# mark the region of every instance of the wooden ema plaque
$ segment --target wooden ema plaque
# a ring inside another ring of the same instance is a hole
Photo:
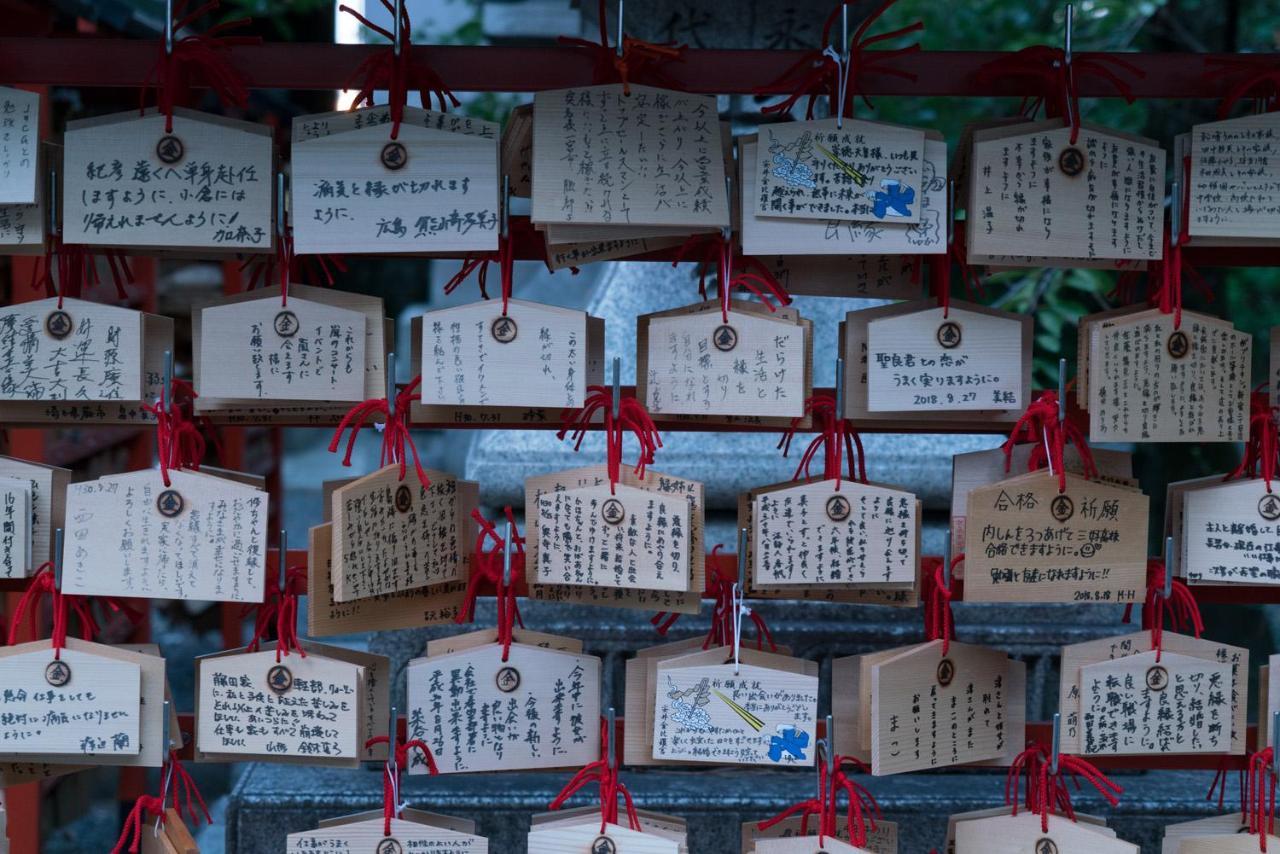
[[[295,652],[278,660],[276,650],[249,652],[237,649],[196,658],[197,689],[195,750],[198,761],[241,761],[264,760],[354,768],[365,758],[364,730],[367,725],[365,679],[366,667],[309,651],[306,657]]]
[[[396,592],[466,580],[466,573],[474,540],[470,515],[478,497],[478,486],[438,471],[426,471],[431,487],[423,487],[410,464],[402,481],[400,465],[392,464],[335,490],[332,497],[332,580],[334,601],[342,603]]]
[[[688,585],[682,590],[649,589],[642,586],[605,587],[581,584],[543,583],[539,580],[543,535],[540,504],[544,496],[587,488],[608,490],[609,482],[606,466],[590,466],[529,478],[525,481],[525,503],[526,535],[525,576],[530,598],[545,601],[564,601],[648,610],[697,614],[700,608],[705,581],[703,485],[650,469],[641,481],[624,462],[618,486],[655,493],[662,498],[684,500],[688,506]]]
[[[597,837],[591,841],[596,842],[600,834],[601,814],[599,807],[592,806],[574,809],[564,809],[532,816],[531,823],[533,831],[560,830],[574,828],[594,828]],[[689,854],[687,823],[684,819],[637,808],[636,813],[640,826],[640,832],[652,838],[668,840],[676,844],[679,854]],[[590,853],[591,849],[583,847],[582,852]]]
[[[619,227],[650,226],[688,231],[691,226],[715,231],[730,224],[721,139],[715,97],[632,85],[627,96],[620,84],[538,92],[534,96],[532,219],[538,223],[572,226],[557,243],[611,236],[608,232]],[[616,188],[620,174],[628,175],[626,194]],[[628,233],[632,238],[665,236],[659,233]],[[629,128],[627,133],[608,132],[621,125]],[[581,226],[602,226],[595,232]]]
[[[1060,118],[1046,121],[974,131],[973,137],[966,236],[969,256],[1048,256],[1094,260],[1157,260],[1162,257],[1165,153],[1154,140],[1084,125],[1074,146],[1070,141],[1071,131]]]
[[[366,346],[366,317],[359,312],[294,296],[285,302],[269,297],[209,307],[202,310],[201,343],[198,354],[201,364],[199,393],[223,400],[259,404],[265,401],[337,401],[353,403],[365,400]]]
[[[40,172],[38,168],[39,143],[40,93],[0,86],[0,116],[3,122],[0,138],[0,206],[35,204],[40,181]]]
[[[68,122],[64,139],[62,198],[63,239],[70,244],[236,253],[267,253],[273,250],[274,169],[271,129],[265,125],[175,108],[172,133],[165,130],[166,116],[150,108],[140,118],[137,110]]]
[[[823,214],[812,218],[785,218],[760,212],[756,206],[765,202],[760,191],[760,175],[766,170],[759,162],[760,146],[756,135],[738,137],[739,169],[743,198],[750,200],[742,220],[742,245],[744,253],[751,255],[829,256],[856,253],[853,257],[861,261],[863,255],[908,255],[945,253],[947,233],[947,186],[946,143],[939,133],[927,131],[923,147],[923,158],[919,166],[917,204],[909,204],[908,209],[916,209],[919,217],[913,223],[887,214],[883,219],[855,220]],[[907,297],[897,297],[869,292],[868,296],[882,295],[888,298],[910,298],[921,294],[921,285],[917,280]],[[873,194],[886,192],[868,183],[868,192]],[[835,126],[833,121],[810,124]],[[860,125],[875,126],[874,122],[856,122]],[[807,290],[796,290],[791,293],[812,293]]]
[[[397,137],[393,141],[388,107],[380,106],[349,113],[332,113],[295,117],[291,161],[291,209],[296,251],[301,254],[348,253],[352,254],[474,252],[497,251],[501,214],[498,150],[499,127],[496,123],[407,106]]]
[[[820,845],[817,836],[795,836],[786,838],[770,839],[762,839],[757,841],[754,849],[757,854],[873,854],[871,849],[854,846],[837,838],[825,837]]]
[[[193,360],[193,383],[200,394],[195,401],[195,411],[218,423],[245,424],[274,423],[336,425],[351,408],[349,403],[327,403],[323,401],[259,401],[215,398],[204,389],[201,358]],[[394,339],[392,323],[383,317],[384,311],[382,298],[332,289],[291,283],[288,289],[289,300],[297,298],[364,315],[363,332],[363,391],[359,399],[384,398],[386,393],[385,359],[388,342]],[[280,287],[278,285],[223,297],[209,307],[223,307],[249,301],[272,300],[280,309]],[[203,310],[194,310],[191,315],[193,354],[203,352]]]
[[[140,836],[141,843],[140,850],[141,854],[200,854],[200,850],[195,840],[176,809],[169,808],[165,812],[158,834],[143,832]]]
[[[1061,751],[1081,755],[1088,750],[1083,731],[1082,700],[1087,691],[1083,674],[1091,666],[1144,655],[1152,656],[1150,632],[1142,632],[1063,646],[1060,670]],[[1219,723],[1225,731],[1227,741],[1216,740],[1216,752],[1244,755],[1246,747],[1246,718],[1248,707],[1249,654],[1247,649],[1166,631],[1162,633],[1163,658],[1171,654],[1197,660],[1200,667],[1207,670],[1222,665],[1228,668],[1227,676],[1218,689],[1230,709],[1223,723],[1221,712],[1217,713]],[[1141,752],[1191,753],[1171,743],[1163,750],[1146,750]],[[1140,690],[1145,683],[1145,669],[1143,683],[1134,683],[1134,690]],[[1160,685],[1162,680],[1153,677],[1153,684]]]
[[[758,829],[759,820],[742,823],[742,854],[756,854],[758,842],[762,840],[801,838],[808,838],[810,843],[816,841],[816,836],[802,832],[802,817],[791,816],[765,830]],[[876,819],[874,827],[866,826],[866,843],[858,850],[876,854],[898,854],[898,823]],[[840,821],[835,839],[844,843],[849,843],[849,829],[846,822]],[[824,841],[831,842],[832,837],[827,836]],[[810,830],[815,822],[810,821]]]
[[[1246,832],[1238,832],[1234,834],[1216,834],[1205,836],[1189,836],[1181,838],[1178,849],[1178,854],[1252,854],[1260,849],[1260,843],[1257,835]],[[1267,850],[1275,850],[1274,846],[1280,845],[1280,837],[1268,834],[1266,838]]]
[[[0,557],[3,561],[0,577],[25,577],[53,557],[53,530],[65,527],[66,491],[72,476],[72,470],[0,455],[0,498],[9,490],[25,492],[28,515],[25,525],[15,517],[13,521],[15,529],[26,529],[28,533],[27,561],[24,565],[14,554],[0,545]],[[0,510],[9,519],[9,511],[1,505]]]
[[[1066,474],[1066,492],[1059,492],[1059,478],[1042,469],[970,491],[966,516],[965,601],[1008,602],[1106,602],[1123,604],[1138,601],[1146,590],[1148,498],[1136,489]]]
[[[502,645],[491,643],[411,660],[408,666],[408,737],[424,740],[430,747],[441,774],[579,767],[600,757],[600,661],[597,657],[514,643],[506,662],[502,660]],[[409,774],[425,774],[428,770],[424,760],[411,754]]]
[[[1264,239],[1280,239],[1280,231],[1275,226],[1275,216],[1280,210],[1277,183],[1280,171],[1276,157],[1280,152],[1280,135],[1277,116],[1263,114],[1194,125],[1189,137],[1190,175],[1187,190],[1190,203],[1187,222],[1190,237]]]
[[[534,827],[527,836],[528,854],[566,854],[572,852],[615,854],[679,854],[680,848],[677,842],[651,833],[640,832],[612,823],[605,826],[602,834],[599,819],[592,822],[566,827]]]
[[[814,480],[803,483],[754,491],[752,505],[752,550],[753,584],[763,587],[806,585],[847,587],[862,584],[910,585],[917,575],[919,560],[916,545],[919,537],[916,496],[907,491],[843,480]]]
[[[1174,317],[1153,309],[1103,318],[1088,327],[1088,399],[1090,439],[1099,442],[1210,442],[1243,441],[1247,437],[1252,336],[1235,330],[1229,322],[1183,311],[1180,328],[1174,330]]]
[[[1028,812],[1020,812],[1017,816],[1007,814],[959,822],[956,826],[955,854],[1141,854],[1138,846],[1116,839],[1112,832],[1051,814],[1048,819],[1048,832],[1043,831],[1041,816]]]
[[[1270,491],[1262,478],[1224,482],[1216,477],[1184,491],[1178,542],[1181,548],[1180,570],[1189,584],[1280,584],[1280,492]]]
[[[813,764],[816,729],[818,679],[803,663],[790,657],[744,649],[740,651],[740,664],[735,667],[731,654],[722,648],[675,657],[654,659],[652,728],[652,758],[659,761],[678,760],[700,763],[807,767]]]
[[[70,485],[67,492],[67,518],[70,522],[64,549],[63,592],[75,594],[256,603],[262,601],[266,552],[265,535],[269,509],[267,492],[228,478],[186,470],[170,470],[168,487],[158,470],[143,470]]]
[[[581,312],[512,298],[504,315],[501,301],[487,301],[441,309],[413,321],[415,345],[423,381],[421,406],[429,420],[452,420],[429,416],[434,407],[507,407],[519,410],[542,407],[554,410],[583,407],[588,386],[604,384],[604,321]]]
[[[811,385],[812,328],[792,310],[781,310],[771,315],[764,306],[735,299],[726,323],[718,300],[674,310],[638,317],[637,394],[652,415],[748,415],[788,419],[802,415]]]
[[[1199,840],[1212,836],[1226,836],[1247,835],[1249,831],[1247,821],[1243,820],[1240,811],[1229,814],[1209,816],[1205,818],[1165,825],[1161,846],[1161,854],[1180,854],[1182,844],[1184,840],[1195,838]],[[1257,850],[1257,837],[1250,837],[1254,850]]]
[[[406,852],[466,852],[470,854],[489,854],[488,841],[482,837],[429,824],[397,818],[391,820],[390,835],[384,835],[387,826],[381,815],[363,820],[329,826],[315,830],[288,834],[285,851],[292,854],[322,850],[364,852],[371,854],[402,854]]]

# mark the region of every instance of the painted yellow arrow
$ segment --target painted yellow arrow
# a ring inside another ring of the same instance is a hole
[[[816,148],[854,181],[859,186],[865,186],[869,180],[868,176],[853,167],[822,145],[815,143]]]
[[[749,711],[726,696],[717,690],[714,690],[715,695],[724,702],[751,727],[758,733],[764,728],[764,722]]]

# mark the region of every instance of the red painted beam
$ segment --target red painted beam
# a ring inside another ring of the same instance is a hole
[[[36,83],[81,87],[136,87],[146,78],[157,58],[159,42],[110,38],[24,38],[0,37],[0,77],[10,84]],[[435,45],[412,48],[416,55],[439,71],[446,84],[455,91],[526,92],[592,84],[592,59],[581,49],[559,46],[532,47]],[[230,60],[252,88],[335,90],[349,83],[357,68],[379,46],[314,43],[268,43],[234,47]],[[923,51],[899,57],[892,66],[915,76],[910,80],[869,71],[859,79],[861,89],[870,95],[921,96],[1038,95],[1026,81],[1008,80],[978,83],[975,72],[1008,52],[961,51]],[[782,91],[772,84],[804,54],[795,50],[687,50],[684,59],[664,70],[690,91],[717,94],[747,94],[766,89]],[[1107,54],[1078,53],[1077,57],[1116,56],[1137,67],[1143,76],[1130,82],[1132,93],[1139,98],[1219,98],[1238,77],[1205,79],[1206,61],[1233,55],[1174,53],[1152,54],[1127,53]],[[1077,81],[1083,97],[1112,97],[1116,93],[1106,81],[1084,74]],[[1280,65],[1277,54],[1248,55],[1259,69]]]

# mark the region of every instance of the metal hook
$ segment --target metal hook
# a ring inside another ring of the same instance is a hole
[[[619,418],[620,412],[621,391],[620,390],[620,357],[614,357],[612,365],[612,406],[611,411],[612,417],[615,421]]]
[[[738,577],[737,581],[740,596],[744,595],[746,580],[748,537],[748,529],[744,527],[739,529],[738,546],[738,559],[737,563]]]
[[[169,699],[165,699],[163,703],[162,738],[162,745],[163,755],[162,766],[164,770],[163,774],[160,797],[161,801],[160,811],[156,818],[152,837],[158,837],[164,820],[169,789],[172,779],[173,769],[169,755],[173,745],[171,735],[171,704]]]
[[[502,196],[500,233],[503,238],[507,238],[510,233],[510,199],[511,195],[510,186],[510,179],[509,175],[503,175]]]
[[[388,756],[386,764],[389,779],[394,783],[398,776],[399,771],[396,759],[396,748],[398,740],[398,708],[392,704],[389,711],[388,728]],[[398,803],[396,809],[398,815]]]
[[[942,570],[944,587],[949,591],[952,583],[951,571],[952,559],[952,531],[949,526],[945,532],[946,537],[944,542]]]
[[[287,551],[288,543],[286,530],[282,528],[279,532],[278,557],[279,588],[282,595],[287,592]]]
[[[165,350],[163,356],[163,365],[162,384],[160,401],[166,409],[169,407],[172,387],[173,375],[173,360],[172,351]]]
[[[1170,231],[1171,243],[1177,245],[1180,239],[1180,229],[1182,214],[1182,197],[1181,178],[1174,178],[1172,184],[1170,205],[1171,209]]]
[[[53,557],[54,579],[55,591],[62,591],[63,562],[64,538],[64,532],[62,528],[56,528],[54,534],[54,553]]]
[[[504,588],[509,588],[511,584],[511,570],[513,530],[512,524],[508,522],[505,529],[505,534],[503,548],[503,561],[502,582]]]
[[[1070,66],[1072,62],[1073,44],[1073,30],[1074,8],[1073,3],[1067,3],[1065,9],[1064,59],[1067,66]]]
[[[614,706],[608,706],[606,713],[607,718],[606,751],[607,766],[609,770],[616,770],[618,766],[616,750],[616,714]]]
[[[165,18],[164,22],[165,50],[166,55],[172,55],[174,46],[173,17],[173,4],[172,0],[166,0],[165,5]]]
[[[956,211],[955,198],[956,190],[954,178],[948,178],[948,187],[947,236],[947,242],[948,246],[954,245],[955,233],[955,225]],[[945,259],[939,263],[947,263]]]
[[[1280,709],[1272,713],[1272,724],[1269,733],[1271,744],[1273,751],[1272,767],[1273,775],[1280,776],[1280,752],[1276,748],[1278,741],[1278,733],[1280,733]]]
[[[286,224],[285,185],[285,175],[283,171],[279,171],[277,175],[276,235],[281,239],[285,238]]]
[[[1058,711],[1053,714],[1052,727],[1052,747],[1050,769],[1051,774],[1057,774],[1059,770],[1061,729],[1061,715]]]
[[[1169,600],[1172,595],[1172,587],[1176,564],[1176,559],[1174,553],[1174,541],[1172,536],[1167,536],[1165,540],[1165,566],[1164,581],[1162,595],[1164,600]]]
[[[833,777],[835,772],[835,746],[833,716],[828,714],[825,720],[826,728],[825,732],[826,752],[826,768],[829,780]]]
[[[836,381],[835,392],[836,408],[835,417],[839,420],[845,418],[845,361],[843,357],[837,358],[836,371]]]
[[[620,58],[624,52],[623,44],[624,40],[624,0],[618,0],[617,9],[617,33],[615,49]]]
[[[1058,364],[1058,422],[1060,426],[1066,419],[1066,405],[1065,401],[1066,385],[1066,358],[1060,358]]]
[[[728,210],[732,211],[732,200],[733,196],[732,175],[726,174],[725,178],[726,202]],[[732,238],[732,221],[729,224],[721,228],[721,235],[722,239],[725,243],[729,243]],[[728,288],[728,282],[722,283],[722,288]],[[732,220],[732,213],[729,218]],[[730,262],[733,260],[730,255]],[[730,272],[726,271],[726,276]]]
[[[58,172],[56,167],[51,167],[49,171],[49,188],[47,204],[48,208],[48,229],[51,236],[56,236],[59,232],[57,219],[58,177]]]
[[[401,21],[404,10],[404,0],[395,0],[393,13],[394,17],[393,26],[393,46],[394,56],[398,58],[402,52],[402,42],[403,38]]]
[[[396,377],[396,353],[393,351],[387,354],[386,375],[386,397],[388,408],[388,413],[389,419],[395,417]]]

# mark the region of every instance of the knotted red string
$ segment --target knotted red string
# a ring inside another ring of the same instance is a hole
[[[474,565],[466,590],[464,601],[454,621],[458,624],[474,622],[476,605],[482,583],[491,583],[496,591],[497,605],[497,642],[502,645],[502,662],[508,661],[516,623],[525,628],[519,610],[514,581],[517,570],[517,556],[523,566],[525,539],[519,533],[511,506],[506,506],[503,511],[511,527],[513,552],[512,559],[512,585],[505,584],[503,572],[505,540],[497,531],[496,527],[477,510],[472,510],[471,517],[480,526],[474,549]],[[487,551],[485,547],[490,540],[493,546]]]
[[[630,95],[631,80],[667,89],[682,90],[683,86],[662,69],[663,64],[684,59],[685,46],[672,43],[651,43],[624,35],[620,53],[609,44],[604,0],[599,0],[598,13],[600,39],[598,43],[583,39],[563,36],[558,38],[559,44],[577,47],[589,52],[593,62],[592,80],[595,86],[621,82],[624,95]]]
[[[1273,407],[1264,385],[1252,391],[1249,436],[1240,465],[1223,479],[1231,480],[1247,476],[1251,478],[1261,478],[1265,481],[1268,494],[1272,492],[1272,481],[1276,478],[1277,458],[1280,453],[1280,436],[1277,432],[1277,408]]]
[[[9,628],[8,641],[9,646],[17,644],[20,630],[24,622],[30,621],[31,627],[36,628],[37,607],[47,593],[51,598],[52,622],[51,639],[56,659],[60,659],[60,654],[65,645],[68,627],[68,609],[73,603],[69,600],[79,598],[66,596],[58,589],[52,562],[45,562],[31,579],[18,602],[13,615],[13,621]],[[86,623],[85,630],[92,637],[92,631]],[[84,615],[78,610],[83,619]]]
[[[195,78],[212,89],[222,105],[243,109],[248,103],[248,88],[246,82],[229,61],[230,48],[238,45],[255,44],[261,40],[251,36],[224,36],[225,31],[250,24],[252,19],[245,18],[218,23],[201,34],[177,38],[176,34],[200,18],[219,9],[219,0],[209,0],[186,15],[187,0],[179,0],[174,9],[175,21],[169,22],[175,35],[170,53],[161,39],[158,57],[145,79],[140,97],[140,112],[145,110],[147,94],[154,85],[157,90],[157,107],[166,118],[165,133],[172,133],[174,108],[178,103],[187,101]]]
[[[825,837],[838,838],[839,795],[843,792],[846,798],[846,823],[851,844],[858,848],[866,845],[868,829],[874,831],[883,816],[878,802],[866,788],[853,780],[845,769],[849,767],[864,773],[870,773],[870,769],[855,757],[836,755],[833,760],[834,772],[829,775],[825,759],[819,754],[817,761],[819,776],[819,793],[817,797],[804,800],[791,805],[775,816],[757,823],[757,830],[765,831],[797,813],[801,815],[801,835],[808,836],[808,820],[815,815],[818,819],[818,844],[823,845]]]
[[[298,588],[306,589],[307,568],[303,566],[290,567],[286,574],[286,583],[278,598],[278,606],[276,610],[276,632],[277,642],[276,657],[278,664],[282,657],[286,657],[295,651],[303,658],[307,657],[305,650],[301,647],[297,630],[297,621],[299,606]]]
[[[162,780],[167,770],[168,788],[161,793],[162,800],[171,797],[177,814],[181,817],[185,812],[193,824],[198,825],[202,820],[212,826],[213,821],[206,804],[194,780],[184,767],[176,750],[170,749],[168,755],[168,768],[162,771]]]
[[[1169,599],[1164,598],[1164,587],[1166,571],[1165,561],[1157,558],[1148,559],[1146,596],[1142,609],[1142,628],[1151,631],[1151,648],[1156,652],[1158,662],[1162,654],[1162,636],[1166,619],[1173,631],[1191,630],[1196,638],[1200,638],[1204,628],[1197,602],[1186,584],[1179,579],[1173,579]],[[1129,602],[1125,609],[1123,622],[1128,623],[1131,619],[1133,604]]]
[[[1083,431],[1069,419],[1058,420],[1059,400],[1056,390],[1041,391],[1016,423],[1007,440],[1002,446],[1006,460],[1006,473],[1011,469],[1013,448],[1020,443],[1034,443],[1028,462],[1028,471],[1035,471],[1047,467],[1058,477],[1060,493],[1066,490],[1065,449],[1068,443],[1074,445],[1081,458],[1083,474],[1087,479],[1096,479],[1099,474]]]
[[[817,434],[807,447],[793,475],[793,481],[811,477],[810,468],[820,449],[823,453],[823,479],[836,481],[838,490],[843,468],[842,457],[847,459],[848,479],[861,483],[867,483],[865,451],[859,434],[837,409],[837,397],[824,393],[816,393],[806,400],[804,414],[793,419],[777,445],[784,457],[788,457],[792,442],[799,431],[801,422],[807,417],[811,418]]]
[[[192,385],[174,377],[171,389],[161,389],[161,395],[155,404],[144,403],[142,408],[156,419],[156,437],[157,455],[164,485],[170,486],[169,469],[185,469],[198,470],[207,448],[206,439],[198,426],[189,417],[194,413],[194,399],[197,395]]]
[[[628,788],[619,779],[617,761],[611,766],[606,755],[580,769],[563,788],[549,806],[549,810],[559,810],[576,793],[593,782],[598,784],[601,810],[601,833],[605,831],[607,824],[619,824],[618,798],[620,794],[625,804],[629,828],[635,831],[643,831]],[[611,736],[607,719],[601,723],[601,746],[604,753]]]
[[[450,295],[475,272],[482,298],[488,300],[487,281],[487,274],[490,263],[497,263],[499,269],[503,316],[507,315],[513,287],[514,243],[509,234],[500,234],[498,253],[469,254],[465,256],[459,271],[444,285],[444,294]]]
[[[342,255],[334,254],[297,255],[294,250],[293,226],[286,225],[282,236],[278,237],[273,255],[252,255],[240,265],[239,272],[249,274],[244,290],[251,291],[260,285],[265,287],[272,278],[276,278],[281,289],[282,304],[286,303],[289,284],[296,281],[308,284],[333,287],[335,283],[334,270],[340,273],[349,272]]]
[[[438,775],[439,771],[430,748],[424,741],[417,739],[401,741],[396,733],[392,733],[396,738],[396,745],[392,753],[395,759],[395,769],[393,773],[390,761],[384,765],[383,787],[384,837],[391,835],[391,821],[399,817],[401,809],[398,800],[403,769],[409,766],[409,750],[414,749],[420,751],[425,758],[430,775]],[[377,736],[366,740],[365,745],[366,750],[378,744],[391,744],[391,738],[387,736]]]
[[[840,46],[832,43],[832,32],[841,17],[842,3],[837,3],[824,23],[821,46],[805,54],[775,81],[754,94],[761,96],[790,91],[790,95],[781,102],[763,108],[762,113],[789,113],[800,99],[807,96],[806,120],[814,119],[814,106],[819,97],[826,96],[831,116],[836,115],[841,91],[841,64],[831,54]],[[851,37],[849,62],[845,79],[843,116],[852,117],[855,100],[859,96],[868,107],[872,106],[862,86],[862,74],[869,71],[915,82],[917,78],[914,74],[891,66],[890,61],[900,56],[921,50],[918,43],[894,49],[871,51],[870,46],[923,30],[923,21],[874,36],[866,36],[867,30],[898,0],[885,0],[864,19]]]
[[[339,10],[353,16],[366,27],[393,42],[392,46],[375,52],[363,61],[343,87],[344,91],[356,87],[352,85],[358,80],[360,88],[352,103],[354,108],[362,105],[373,106],[375,91],[386,90],[392,127],[390,137],[396,140],[403,119],[408,93],[411,89],[417,90],[423,107],[430,108],[433,96],[438,102],[440,111],[446,111],[449,105],[456,107],[461,103],[447,87],[438,73],[428,64],[415,58],[410,38],[411,26],[406,4],[393,3],[389,0],[381,0],[382,4],[394,17],[399,6],[401,45],[398,56],[394,42],[394,33],[374,24],[357,11],[345,5],[340,5]]]
[[[776,312],[777,307],[791,304],[790,296],[769,269],[758,258],[742,255],[731,238],[719,233],[712,235],[692,235],[680,246],[672,263],[673,268],[686,259],[686,255],[696,247],[701,248],[701,268],[699,289],[702,299],[707,299],[706,275],[712,261],[716,264],[718,298],[721,304],[722,322],[727,324],[731,303],[730,296],[735,289],[743,289],[756,296],[770,312]]]
[[[143,828],[149,816],[157,818],[163,822],[164,814],[164,801],[160,796],[144,795],[138,798],[127,817],[120,836],[110,854],[121,854],[127,850],[131,854],[135,854],[140,850]]]
[[[129,297],[124,285],[135,283],[134,277],[126,255],[119,249],[96,249],[76,244],[64,244],[58,234],[52,234],[46,238],[43,255],[33,265],[30,285],[33,290],[43,290],[47,297],[58,297],[58,309],[63,308],[63,298],[81,298],[85,291],[101,283],[98,267],[99,258],[107,261],[118,299],[125,300]]]
[[[1248,762],[1247,813],[1249,832],[1259,835],[1259,843],[1260,851],[1267,852],[1267,836],[1274,833],[1277,777],[1274,768],[1274,747],[1268,747],[1250,755]]]
[[[391,415],[388,401],[384,398],[369,399],[351,409],[344,417],[336,429],[328,449],[332,453],[337,452],[343,433],[350,429],[347,445],[342,465],[350,467],[355,442],[360,430],[376,415],[380,414],[384,417],[383,438],[380,456],[380,467],[399,462],[399,480],[405,479],[407,468],[406,448],[412,459],[418,479],[423,488],[430,488],[430,481],[420,461],[409,425],[411,403],[422,398],[416,390],[421,382],[420,374],[395,395],[395,416]]]
[[[1257,60],[1241,56],[1206,58],[1205,62],[1208,67],[1204,75],[1207,80],[1225,80],[1239,74],[1243,75],[1228,87],[1220,102],[1217,115],[1218,119],[1226,119],[1239,101],[1246,98],[1254,100],[1254,111],[1260,113],[1274,111],[1280,101],[1280,67],[1261,65]]]
[[[949,569],[951,584],[947,584],[947,577],[942,560],[938,560],[931,573],[926,569],[924,574],[925,594],[925,619],[927,640],[942,640],[941,655],[946,656],[949,651],[949,645],[954,636],[954,623],[952,609],[952,603],[955,593],[954,585],[956,567],[965,560],[962,553],[953,557]]]
[[[652,464],[657,449],[662,447],[661,438],[654,423],[644,407],[635,397],[622,397],[618,407],[618,416],[614,418],[612,389],[604,386],[589,386],[584,407],[577,409],[566,409],[562,416],[562,426],[556,435],[561,441],[568,435],[575,441],[574,450],[579,450],[596,413],[602,410],[606,443],[606,460],[611,492],[616,492],[616,486],[620,477],[624,437],[628,430],[634,435],[638,443],[637,461],[633,470],[638,478],[643,479],[648,465]]]
[[[1217,804],[1220,811],[1225,809],[1225,799],[1230,771],[1231,758],[1227,756],[1222,756],[1206,797],[1206,801],[1213,802],[1216,793]],[[1248,821],[1248,783],[1249,777],[1247,768],[1240,768],[1238,772],[1238,782],[1240,798],[1240,810],[1243,823]]]
[[[1007,773],[1005,797],[1006,803],[1012,807],[1012,815],[1016,816],[1022,804],[1031,812],[1040,815],[1042,832],[1048,833],[1048,815],[1055,813],[1071,820],[1076,820],[1066,779],[1069,775],[1076,788],[1080,787],[1079,777],[1091,784],[1112,807],[1117,806],[1124,789],[1087,761],[1069,754],[1059,753],[1057,772],[1052,769],[1051,754],[1045,747],[1032,743],[1013,760]],[[1019,795],[1020,781],[1026,776],[1026,801],[1020,801]]]
[[[1145,77],[1144,72],[1135,65],[1112,54],[1074,54],[1070,63],[1066,62],[1064,49],[1045,45],[1035,45],[993,61],[978,69],[975,77],[980,83],[989,85],[1004,80],[1030,81],[1041,85],[1041,94],[1035,98],[1024,99],[1021,111],[1024,115],[1033,116],[1040,106],[1044,106],[1046,117],[1068,117],[1071,129],[1070,144],[1077,144],[1081,123],[1078,82],[1082,77],[1095,77],[1109,82],[1117,94],[1130,104],[1136,100],[1128,84],[1117,72],[1123,72],[1137,78]]]
[[[944,319],[949,317],[952,287],[952,265],[956,267],[960,274],[960,281],[966,295],[969,299],[981,298],[985,292],[978,269],[969,265],[960,224],[955,224],[953,234],[947,245],[947,252],[942,256],[934,256],[929,265],[930,291],[937,300],[944,313]],[[912,274],[919,274],[917,266]]]
[[[733,645],[735,632],[738,624],[736,619],[734,590],[737,578],[726,578],[717,571],[712,571],[707,580],[708,587],[714,601],[710,628],[702,646],[706,650],[716,647]],[[762,651],[766,642],[771,652],[777,652],[777,646],[764,618],[751,608],[745,615],[749,617],[754,628],[757,650]],[[717,543],[710,556],[715,559],[723,545]],[[739,595],[744,595],[745,591],[739,591]]]

